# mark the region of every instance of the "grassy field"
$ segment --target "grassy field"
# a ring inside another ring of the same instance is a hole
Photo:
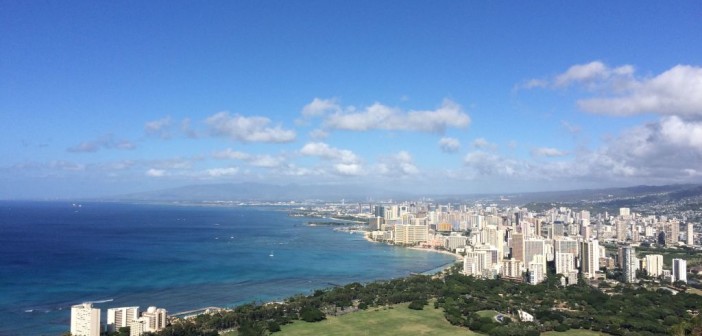
[[[475,313],[481,317],[488,317],[493,318],[500,313],[496,312],[498,311],[490,310],[482,310]]]
[[[375,336],[398,335],[473,335],[477,336],[482,334],[473,332],[468,329],[451,325],[444,317],[441,309],[435,309],[430,305],[426,306],[424,310],[411,310],[407,308],[408,304],[398,304],[391,309],[385,308],[372,308],[365,311],[360,311],[336,317],[329,317],[324,321],[313,323],[297,321],[292,324],[282,326],[282,331],[271,335],[290,336],[321,335],[371,335]],[[550,332],[542,333],[543,336],[606,336],[607,334],[586,330],[570,330],[565,332]],[[477,312],[480,316],[494,317],[499,312],[488,310]],[[223,334],[225,336],[237,336],[236,331]]]
[[[325,321],[314,323],[299,321],[289,325],[282,326],[282,332],[275,334],[280,335],[369,335],[377,336],[390,335],[480,335],[467,329],[451,325],[444,317],[442,309],[435,309],[430,305],[419,311],[407,309],[408,304],[400,304],[391,309],[374,308],[337,317],[330,317]]]

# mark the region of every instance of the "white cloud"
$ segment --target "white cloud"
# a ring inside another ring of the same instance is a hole
[[[341,175],[354,176],[362,175],[363,173],[363,168],[360,164],[354,163],[339,163],[334,165],[334,168],[336,173]]]
[[[557,149],[556,148],[546,147],[539,147],[541,148],[536,148],[531,151],[532,156],[541,157],[560,157],[568,155],[568,153]]]
[[[477,138],[472,142],[472,146],[477,149],[483,149],[496,150],[498,146],[495,144],[488,141],[484,138]]]
[[[315,156],[323,158],[323,159],[339,161],[343,163],[357,163],[359,160],[358,156],[349,150],[334,148],[325,143],[321,142],[312,142],[304,145],[299,154],[306,156]]]
[[[246,160],[248,159],[252,156],[248,154],[243,152],[237,151],[232,150],[231,148],[227,148],[227,149],[213,153],[212,156],[216,159],[229,159]]]
[[[97,139],[90,141],[81,142],[80,144],[70,147],[66,150],[69,152],[80,153],[96,152],[102,149],[110,149],[131,150],[136,148],[136,145],[130,141],[126,140],[116,140],[113,134],[108,134]]]
[[[458,139],[450,137],[442,137],[439,141],[439,146],[443,152],[449,153],[453,153],[458,151],[459,149],[460,151],[460,142]]]
[[[597,82],[613,78],[630,78],[634,72],[634,68],[630,65],[626,65],[615,68],[610,68],[598,60],[585,64],[571,66],[566,72],[555,77],[553,84],[557,87],[564,87],[576,83],[584,84]]]
[[[215,168],[206,170],[207,175],[211,177],[219,177],[236,175],[239,171],[240,170],[236,167],[229,167],[225,168]]]
[[[152,177],[162,177],[166,175],[166,171],[161,169],[152,169],[154,168],[147,170],[146,175]]]
[[[530,80],[519,86],[523,88],[545,87],[556,88],[562,88],[577,84],[596,93],[595,97],[577,100],[578,107],[586,112],[623,116],[645,113],[652,113],[664,115],[675,115],[687,118],[702,118],[702,67],[687,65],[678,65],[656,76],[640,78],[636,76],[634,66],[626,65],[612,68],[599,61],[595,61],[585,64],[572,66],[565,72],[556,76],[550,80]]]
[[[397,153],[380,159],[380,163],[376,167],[378,173],[385,175],[399,177],[403,177],[411,175],[415,175],[419,173],[419,170],[414,163],[411,154],[406,151],[401,151]]]
[[[329,136],[328,132],[325,131],[321,129],[315,129],[309,133],[310,138],[314,140],[321,140],[325,139]]]
[[[616,115],[630,115],[642,113],[655,113],[665,115],[674,115],[697,118],[702,117],[702,67],[698,67],[682,65],[678,65],[652,78],[637,80],[632,80],[623,92],[612,97],[582,99],[578,101],[578,106],[582,109],[589,112]]]
[[[249,160],[249,164],[253,166],[265,168],[275,168],[281,166],[285,162],[285,158],[268,155],[262,155],[253,157]]]
[[[450,127],[462,128],[468,126],[471,118],[464,112],[460,106],[451,100],[445,99],[441,106],[434,110],[405,112],[399,109],[390,107],[377,103],[367,107],[359,112],[352,108],[347,108],[345,112],[337,112],[328,116],[324,122],[325,127],[344,130],[363,131],[377,129],[430,132],[441,133]]]
[[[336,103],[335,99],[326,99],[314,98],[312,102],[304,106],[302,110],[303,117],[309,117],[320,116],[328,113],[332,113],[341,111],[341,107]]]
[[[157,136],[164,139],[167,139],[171,137],[170,128],[172,124],[172,120],[170,116],[156,120],[150,121],[145,123],[145,127],[144,128],[147,134]]]
[[[247,162],[252,166],[266,168],[275,168],[281,166],[285,162],[285,158],[281,156],[263,155],[254,155],[247,153],[232,150],[231,148],[227,148],[227,149],[213,153],[212,157],[216,159],[228,159],[241,160]]]
[[[490,153],[478,150],[468,153],[464,158],[464,164],[470,171],[474,177],[485,176],[506,176],[510,177],[518,175],[523,175],[523,169],[526,165],[515,160],[502,157],[494,153]]]
[[[296,137],[295,131],[284,129],[280,126],[272,127],[268,125],[272,122],[268,118],[259,116],[247,117],[236,114],[231,117],[228,112],[219,112],[207,118],[205,122],[209,127],[212,135],[229,137],[233,140],[244,142],[255,142],[282,143],[294,141]]]

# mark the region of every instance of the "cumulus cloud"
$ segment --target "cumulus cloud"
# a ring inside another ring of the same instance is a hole
[[[149,135],[157,136],[164,139],[167,139],[171,137],[170,129],[172,124],[172,120],[170,116],[159,119],[146,122],[144,128],[146,133]]]
[[[333,113],[341,111],[341,107],[337,104],[335,99],[326,99],[314,98],[313,101],[303,107],[302,112],[304,117],[309,117],[320,116],[329,113]]]
[[[484,138],[477,138],[472,142],[472,146],[477,149],[486,149],[495,150],[497,149],[497,145],[488,141]]]
[[[611,68],[598,60],[585,64],[571,66],[567,71],[548,80],[529,80],[520,87],[525,88],[545,87],[552,88],[565,88],[575,84],[597,93],[595,97],[581,99],[577,101],[578,108],[587,112],[623,116],[645,113],[653,113],[663,115],[675,115],[690,119],[700,119],[702,115],[702,67],[687,65],[677,65],[653,77],[637,77],[633,66],[627,65]]]
[[[376,103],[359,111],[352,107],[346,108],[344,112],[338,111],[326,117],[324,121],[324,127],[334,129],[357,131],[362,131],[378,129],[387,130],[418,131],[423,132],[442,133],[449,127],[461,128],[469,126],[470,118],[459,105],[447,98],[438,109],[432,110],[413,110],[405,112],[399,109]]]
[[[559,150],[555,148],[547,147],[539,147],[541,148],[536,148],[531,151],[532,156],[539,157],[560,157],[568,155],[568,153],[564,151]]]
[[[247,162],[252,166],[266,168],[274,168],[279,167],[285,163],[285,158],[281,156],[274,156],[265,154],[263,155],[255,155],[238,151],[232,150],[231,148],[227,148],[227,149],[213,153],[212,157],[216,159],[228,159],[241,160]]]
[[[627,89],[611,97],[593,98],[578,100],[578,106],[585,111],[596,113],[616,115],[630,115],[642,113],[653,113],[665,115],[676,115],[689,118],[702,118],[702,67],[678,65],[652,78],[637,80],[632,80]]]
[[[206,174],[210,177],[220,177],[236,175],[239,171],[240,170],[236,167],[228,167],[224,168],[214,168],[206,170]]]
[[[525,174],[522,172],[526,169],[528,171],[529,166],[526,164],[513,159],[505,158],[496,154],[479,150],[468,153],[464,158],[464,164],[469,170],[473,177],[488,176],[506,176],[510,177]]]
[[[460,151],[460,142],[458,139],[450,137],[442,137],[439,141],[439,146],[443,152],[449,153],[453,153],[458,151],[459,149]]]
[[[387,157],[381,158],[380,162],[377,167],[378,172],[385,175],[400,177],[419,174],[419,170],[414,163],[411,154],[406,151],[401,151],[393,155]]]
[[[284,143],[294,141],[296,137],[295,131],[282,128],[281,126],[270,126],[271,120],[265,117],[255,116],[247,117],[236,114],[231,116],[228,112],[219,112],[207,118],[205,122],[208,126],[211,134],[215,136],[220,136],[227,137],[233,140],[246,142]]]
[[[80,142],[82,143],[67,148],[67,152],[79,153],[83,153],[96,152],[102,149],[110,149],[131,150],[136,148],[136,145],[130,141],[126,140],[116,140],[113,134],[108,134],[97,139],[90,141]]]
[[[162,177],[166,175],[166,171],[161,169],[153,169],[153,168],[146,171],[146,175],[152,177]]]
[[[321,142],[311,142],[304,145],[302,149],[300,150],[300,154],[306,156],[314,156],[322,158],[328,160],[333,160],[348,164],[353,163],[357,163],[359,160],[358,156],[349,150],[334,148],[325,143]]]
[[[310,138],[314,140],[321,140],[325,139],[329,136],[328,132],[325,131],[321,129],[315,129],[309,133]]]
[[[246,160],[250,158],[252,156],[247,153],[242,152],[233,150],[231,148],[227,148],[227,149],[213,153],[212,156],[216,159],[227,159]]]
[[[363,170],[362,165],[361,165],[357,163],[339,163],[334,165],[334,170],[337,174],[341,175],[354,176],[362,175],[364,173]]]

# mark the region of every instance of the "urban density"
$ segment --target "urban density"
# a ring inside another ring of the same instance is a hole
[[[695,247],[694,222],[683,223],[675,217],[659,216],[643,216],[633,212],[628,208],[620,208],[617,214],[602,213],[593,215],[588,211],[577,211],[564,207],[553,208],[543,212],[534,212],[524,208],[501,208],[494,205],[489,206],[443,205],[434,206],[423,203],[401,203],[375,206],[371,222],[369,239],[406,246],[413,246],[450,251],[463,256],[463,274],[484,278],[494,278],[498,277],[537,284],[546,278],[548,264],[552,266],[564,285],[577,283],[580,273],[584,279],[607,280],[607,271],[619,270],[622,276],[616,280],[632,283],[644,278],[654,278],[670,283],[687,282],[686,260],[673,257],[671,268],[664,269],[663,254],[637,254],[637,247],[663,246],[668,248]]]

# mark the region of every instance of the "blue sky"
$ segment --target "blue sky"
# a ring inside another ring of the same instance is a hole
[[[702,182],[702,5],[695,1],[666,2],[610,1],[585,2],[419,1],[239,1],[235,2],[129,1],[111,2],[1,1],[0,12],[0,198],[70,198],[120,194],[193,184],[243,182],[375,185],[385,189],[433,193],[473,193],[554,190],[650,184]]]

